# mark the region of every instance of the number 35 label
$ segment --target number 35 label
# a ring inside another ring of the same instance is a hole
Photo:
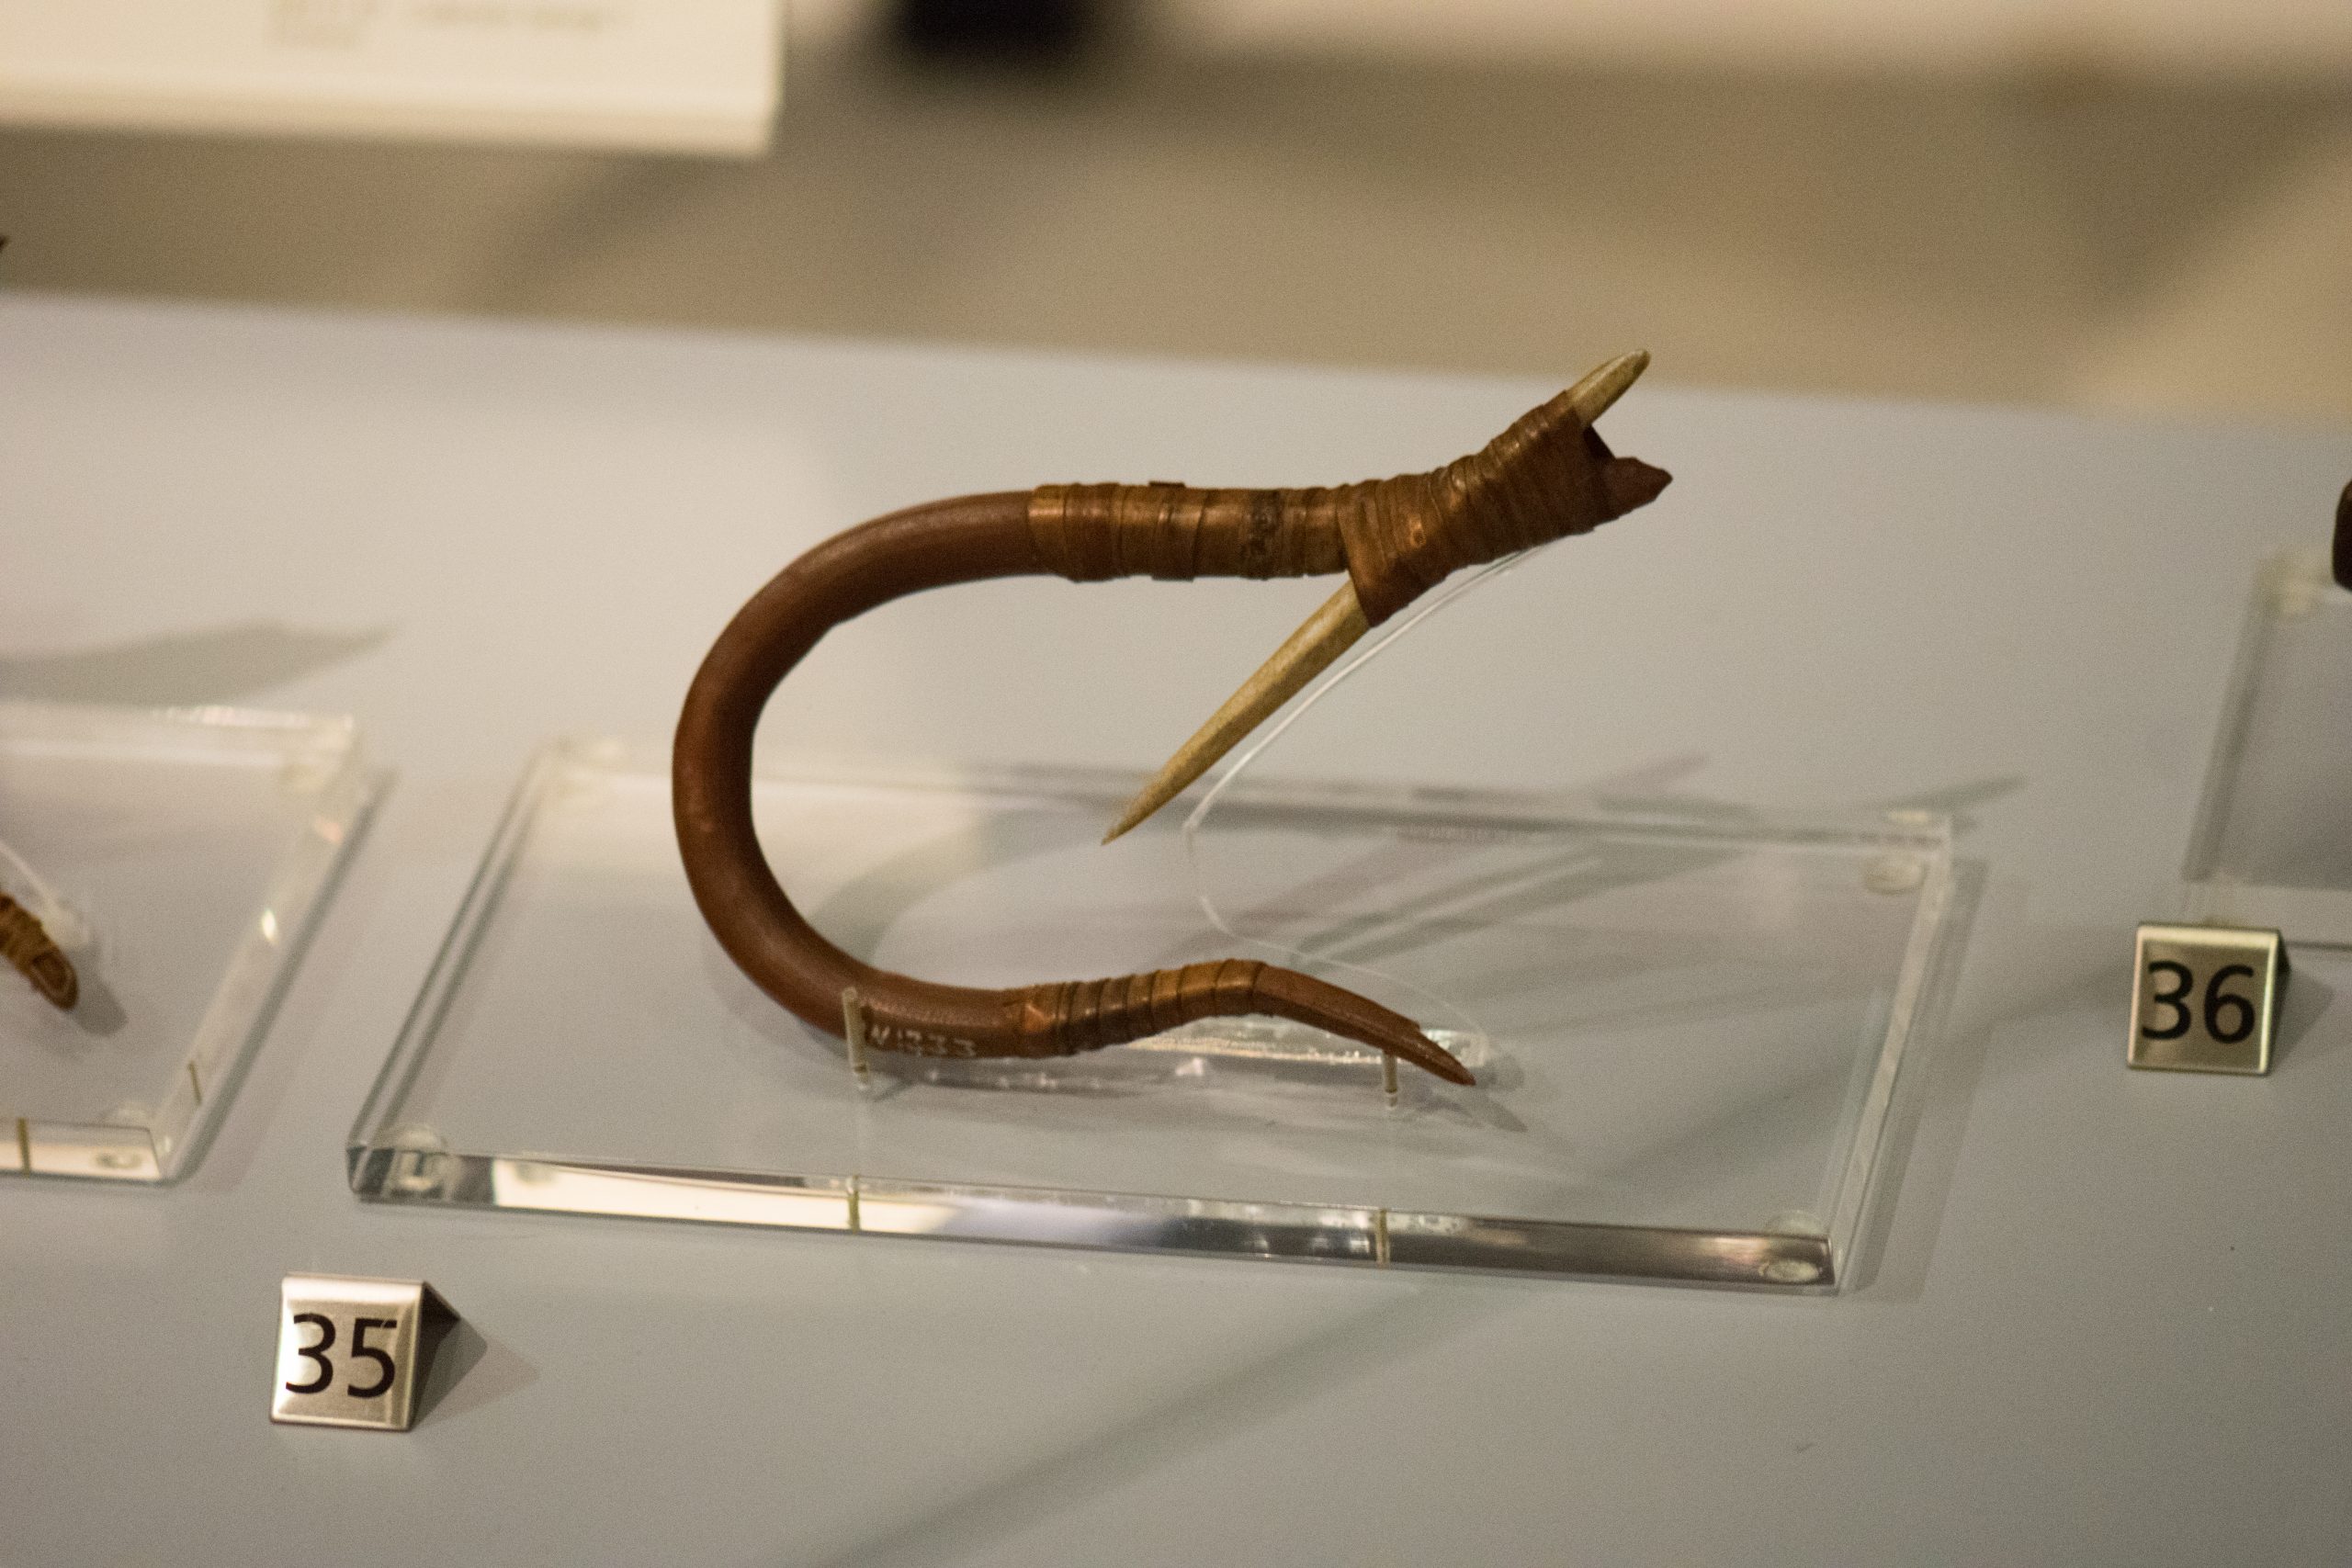
[[[2280,997],[2290,970],[2285,946],[2278,931],[2213,927],[2148,924],[2138,928],[2135,964],[2136,985],[2127,1061],[2134,1067],[2256,1074],[2269,1071]]]
[[[407,1430],[414,1421],[426,1358],[456,1316],[438,1294],[424,1282],[290,1273],[283,1281],[271,1419],[281,1422]]]

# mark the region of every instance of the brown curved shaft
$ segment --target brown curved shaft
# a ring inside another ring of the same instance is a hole
[[[53,1006],[70,1010],[78,1001],[78,975],[71,960],[54,942],[37,917],[8,896],[0,893],[0,955],[19,971]]]
[[[1054,1057],[1120,1043],[1203,1018],[1269,1013],[1353,1038],[1459,1084],[1472,1081],[1468,1070],[1399,1013],[1304,974],[1238,958],[1126,976],[995,990],[948,986],[875,969],[831,944],[796,909],[767,865],[753,829],[751,784],[753,733],[769,694],[831,627],[899,596],[956,583],[1049,572],[1083,582],[1117,577],[1293,576],[1348,570],[1376,621],[1454,569],[1590,527],[1655,497],[1667,476],[1634,461],[1616,458],[1580,423],[1554,414],[1554,400],[1472,457],[1436,471],[1328,491],[1203,491],[1182,486],[1060,486],[937,502],[874,520],[831,538],[792,563],[741,610],[705,659],[684,705],[673,750],[673,805],[683,859],[695,898],[724,950],[764,992],[814,1027],[839,1034],[844,988],[861,993],[870,1047],[931,1055]]]

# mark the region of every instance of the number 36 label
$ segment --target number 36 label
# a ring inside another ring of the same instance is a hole
[[[2136,985],[2127,1061],[2134,1067],[2260,1074],[2268,1072],[2280,998],[2290,967],[2279,932],[2220,927],[2151,925],[2139,927],[2135,960]]]
[[[413,1424],[425,1359],[456,1316],[435,1291],[422,1281],[403,1281],[295,1273],[283,1280],[278,1343],[271,1415],[276,1421],[404,1430]]]

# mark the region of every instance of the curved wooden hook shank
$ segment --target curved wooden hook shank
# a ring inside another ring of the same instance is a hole
[[[1455,568],[1589,528],[1652,499],[1667,481],[1662,471],[1612,455],[1555,399],[1477,454],[1432,472],[1323,491],[1204,491],[1178,486],[1059,486],[932,502],[869,522],[823,543],[787,567],[741,610],[711,649],[689,691],[673,752],[674,812],[684,865],[696,902],[725,951],[766,993],[811,1025],[839,1034],[844,989],[854,986],[865,1002],[870,1046],[929,1055],[1036,1057],[1080,1054],[1211,1017],[1269,1013],[1369,1043],[1457,1084],[1472,1082],[1468,1070],[1399,1013],[1304,974],[1239,958],[1106,979],[993,990],[936,984],[873,968],[831,944],[797,910],[768,867],[752,828],[752,736],[769,694],[832,626],[891,600],[928,589],[1009,576],[1051,574],[1083,581],[1118,577],[1294,576],[1347,570],[1380,619]]]
[[[904,594],[955,583],[1047,571],[1029,525],[1030,495],[1005,492],[932,503],[867,523],[817,547],[777,576],[741,612],[711,650],[690,692],[678,731],[673,775],[676,821],[689,880],[704,915],[729,956],[770,996],[814,1027],[839,1033],[842,989],[855,986],[869,1010],[868,1043],[876,1048],[958,1056],[1052,1056],[1122,1043],[1201,1018],[1261,1013],[1287,1017],[1365,1042],[1460,1083],[1470,1074],[1402,1016],[1317,979],[1252,961],[1232,960],[1108,980],[995,990],[942,985],[878,970],[840,951],[810,927],[775,881],[757,843],[751,810],[752,745],[757,719],[769,694],[831,626]]]

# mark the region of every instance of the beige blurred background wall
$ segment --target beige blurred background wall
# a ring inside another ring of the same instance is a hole
[[[912,62],[882,45],[871,5],[825,0],[797,13],[775,149],[749,162],[489,148],[15,129],[0,130],[0,287],[852,334],[1108,351],[1565,375],[1621,346],[1651,346],[1662,377],[1687,383],[2130,408],[2292,423],[2352,424],[2352,6],[2279,0],[2267,48],[2234,44],[2217,7],[2165,5],[2126,28],[2098,25],[2113,6],[2029,13],[2000,6],[1905,33],[1822,2],[1760,30],[1750,9],[1702,5],[1570,7],[1185,0],[1128,13],[1064,65]]]

